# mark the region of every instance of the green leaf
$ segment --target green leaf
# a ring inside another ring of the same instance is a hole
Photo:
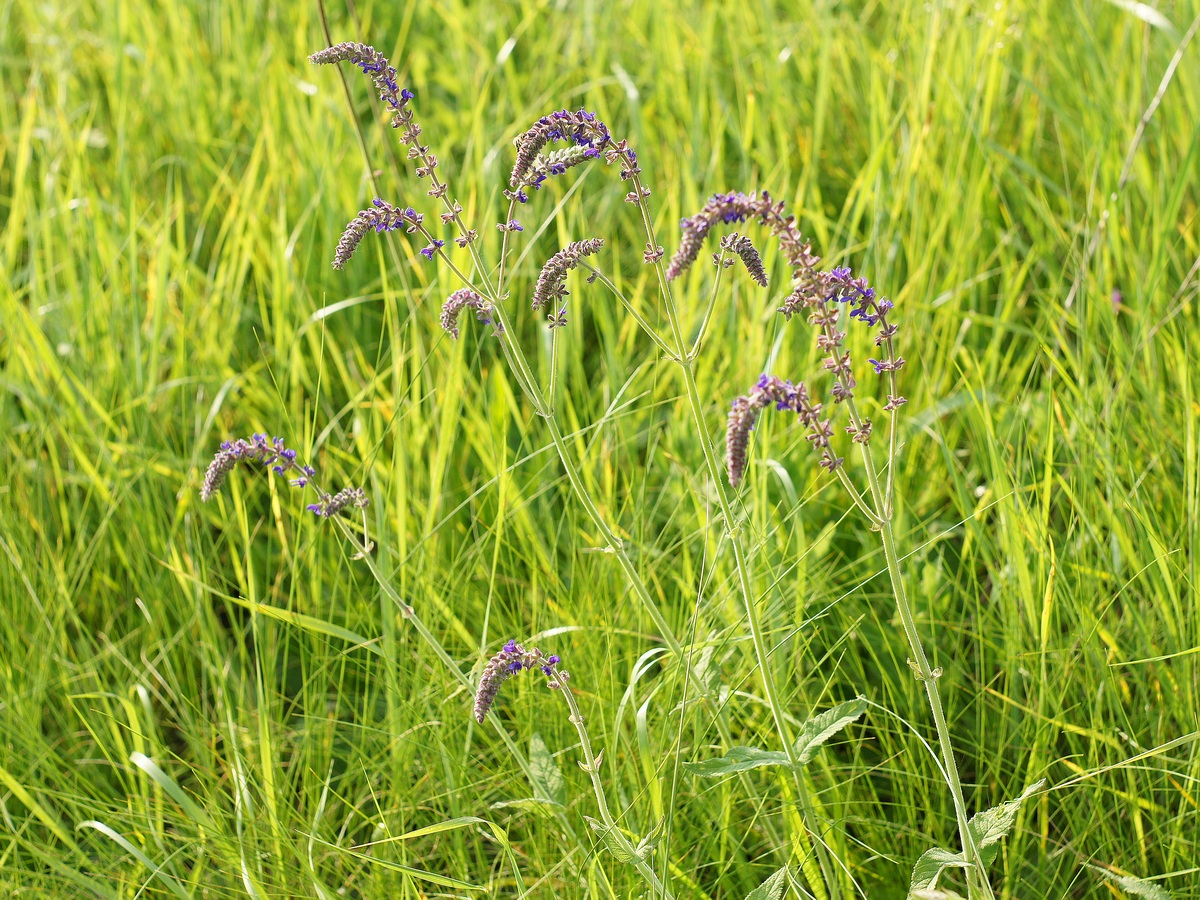
[[[535,732],[531,737],[530,744],[529,766],[535,793],[538,799],[551,802],[560,806],[565,805],[566,789],[564,777],[549,751],[540,734]]]
[[[167,872],[127,839],[110,827],[96,820],[87,820],[78,824],[75,829],[91,828],[100,832],[116,843],[136,859],[149,871],[150,875],[162,881],[164,885],[176,895],[186,900],[191,896],[174,877]]]
[[[915,892],[934,888],[937,880],[945,869],[951,867],[966,867],[967,863],[961,854],[936,847],[925,852],[918,860],[913,869],[910,884],[910,896]]]
[[[810,718],[803,726],[794,747],[800,765],[805,765],[814,757],[818,749],[831,737],[859,718],[864,712],[867,706],[865,698],[859,697],[853,700],[841,703]]]
[[[598,820],[585,816],[588,825],[598,834],[609,853],[620,862],[627,863],[633,863],[637,858],[629,849],[626,843],[619,838],[613,831]]]
[[[974,839],[982,861],[985,866],[993,861],[999,849],[999,843],[1012,828],[1021,805],[1028,797],[1040,790],[1045,784],[1044,778],[1027,787],[1018,798],[1006,802],[973,816],[968,825]]]
[[[1097,866],[1088,865],[1088,867],[1110,881],[1117,885],[1121,890],[1130,895],[1147,898],[1147,900],[1171,900],[1171,894],[1162,886],[1144,879],[1126,875],[1122,876]]]
[[[790,762],[787,754],[780,751],[766,751],[758,748],[746,746],[737,746],[730,748],[726,756],[695,762],[684,763],[684,770],[694,776],[711,778],[723,776],[764,766],[789,766]]]
[[[788,867],[784,866],[767,878],[762,884],[747,895],[746,900],[780,900],[787,885],[788,877]]]
[[[909,900],[964,900],[961,895],[953,891],[946,889],[920,889],[909,893]]]
[[[530,812],[542,818],[552,817],[563,809],[562,805],[542,798],[523,798],[511,800],[494,802],[490,808],[497,809],[512,808]]]

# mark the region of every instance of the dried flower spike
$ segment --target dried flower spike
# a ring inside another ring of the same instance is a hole
[[[749,238],[736,232],[732,232],[721,239],[720,246],[723,251],[732,253],[741,259],[752,279],[762,287],[766,287],[768,283],[767,275],[760,255]]]
[[[347,487],[334,495],[324,494],[318,502],[307,506],[308,510],[323,518],[331,518],[347,509],[365,509],[369,502],[365,492],[362,488],[351,488]]]
[[[590,239],[573,242],[547,260],[540,273],[532,302],[532,309],[536,311],[553,304],[568,294],[565,286],[566,274],[570,269],[574,269],[582,258],[596,253],[605,246],[603,239]]]

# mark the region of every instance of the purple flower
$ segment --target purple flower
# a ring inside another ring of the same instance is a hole
[[[464,287],[452,293],[442,307],[440,323],[443,328],[453,339],[457,340],[460,334],[458,319],[462,309],[471,308],[475,310],[477,319],[484,324],[491,324],[490,314],[493,310],[493,306],[472,290]]]
[[[419,253],[428,260],[432,260],[436,251],[445,246],[445,241],[434,238],[435,239],[431,239],[430,244],[420,250]]]
[[[372,208],[361,210],[345,228],[336,248],[333,263],[334,268],[342,269],[352,256],[359,244],[368,232],[382,233],[403,228],[410,234],[421,227],[424,216],[410,207],[401,209],[377,197],[372,202]]]

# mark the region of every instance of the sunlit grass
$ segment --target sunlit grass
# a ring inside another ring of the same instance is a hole
[[[469,674],[508,637],[531,638],[569,662],[612,800],[638,835],[670,811],[669,876],[677,896],[739,899],[789,859],[788,785],[756,772],[757,799],[732,782],[675,778],[675,761],[714,755],[713,710],[693,707],[680,730],[678,669],[647,658],[661,643],[576,503],[544,431],[480,327],[452,343],[437,326],[437,309],[456,283],[402,234],[366,243],[343,274],[328,267],[339,232],[372,193],[339,79],[304,60],[324,42],[315,4],[0,1],[0,648],[0,885],[27,896],[518,896],[629,896],[640,883],[594,845],[581,816],[594,814],[573,727],[533,680],[508,684],[498,711],[523,750],[537,732],[568,781],[564,818],[517,805],[532,789],[492,730],[473,726],[470,695],[411,628],[338,532],[312,519],[284,482],[238,473],[217,501],[198,503],[199,477],[220,440],[258,430],[284,434],[334,480],[367,487],[376,565]],[[483,4],[432,2],[331,9],[334,39],[368,39],[396,61],[457,196],[492,243],[514,135],[548,109],[587,104],[638,149],[663,235],[715,190],[766,188],[787,201],[830,262],[850,261],[896,301],[907,367],[899,524],[921,627],[936,635],[936,657],[970,805],[983,809],[1045,776],[1053,788],[1024,810],[992,873],[1007,898],[1119,896],[1088,864],[1156,880],[1178,897],[1200,897],[1200,749],[1185,738],[1200,729],[1200,509],[1197,275],[1200,252],[1200,43],[1186,49],[1135,147],[1134,135],[1200,7],[1196,0],[1160,4],[1169,29],[1107,2],[774,4]],[[860,693],[879,705],[817,758],[828,814],[848,824],[852,872],[870,898],[903,898],[913,861],[930,845],[954,846],[954,815],[934,760],[914,736],[932,732],[920,685],[912,676],[877,542],[814,468],[802,431],[777,419],[759,427],[741,497],[781,682],[797,717]],[[701,456],[677,376],[613,301],[574,273],[558,413],[589,481],[677,633],[706,644],[732,693],[723,711],[745,744],[773,745],[725,544],[709,529]],[[779,287],[767,292],[732,276],[696,374],[716,433],[729,401],[765,369],[799,377],[820,364],[806,328],[774,315]],[[617,281],[651,319],[661,315],[623,186],[596,169],[517,267],[527,294],[543,260],[569,240],[603,236],[625,262]],[[363,83],[349,84],[382,194],[398,204],[425,201]],[[686,318],[697,325],[713,276],[701,265],[679,287]],[[550,349],[522,294],[510,303],[545,377]],[[574,179],[536,196],[519,251]],[[487,819],[360,848],[465,816]]]

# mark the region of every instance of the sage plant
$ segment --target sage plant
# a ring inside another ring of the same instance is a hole
[[[794,838],[817,861],[800,863],[810,888],[821,900],[838,900],[848,893],[861,892],[843,858],[849,845],[839,824],[826,819],[804,766],[822,741],[859,715],[822,713],[805,723],[797,740],[773,669],[752,575],[752,553],[735,512],[733,494],[745,474],[749,436],[763,409],[772,406],[798,414],[821,466],[840,481],[854,504],[881,535],[896,600],[913,654],[913,669],[924,684],[934,717],[963,847],[957,866],[965,867],[972,899],[991,900],[981,849],[969,823],[934,672],[930,667],[906,596],[893,527],[897,410],[905,402],[896,385],[904,360],[895,353],[896,327],[887,319],[893,305],[845,268],[820,271],[820,259],[782,203],[765,191],[717,193],[695,215],[683,220],[680,245],[669,261],[657,236],[637,153],[591,111],[561,109],[540,118],[514,138],[515,157],[504,195],[509,207],[495,227],[500,234],[499,260],[485,260],[479,227],[470,227],[415,118],[412,90],[400,89],[394,67],[374,48],[343,42],[311,56],[313,64],[349,62],[360,67],[376,86],[418,179],[428,180],[426,194],[439,208],[440,229],[425,212],[378,198],[350,220],[334,253],[334,268],[343,268],[367,234],[403,231],[417,240],[421,257],[440,260],[461,283],[441,308],[441,325],[452,339],[460,337],[462,312],[470,308],[488,326],[520,389],[544,423],[575,496],[663,640],[701,696],[719,706],[718,697],[672,629],[588,487],[566,442],[554,408],[558,344],[568,324],[566,274],[576,267],[611,292],[678,373],[703,453],[705,472],[718,507],[709,524],[720,524],[732,552],[742,607],[781,752],[736,747],[724,716],[713,717],[726,751],[766,753],[767,763],[789,769],[804,827]],[[803,311],[814,326],[832,382],[827,391],[833,407],[819,402],[806,386],[764,375],[748,393],[735,399],[726,423],[723,454],[696,383],[694,368],[718,299],[722,272],[739,259],[756,285],[768,286],[766,266],[750,237],[737,232],[724,235],[714,259],[718,272],[694,339],[689,342],[671,287],[698,259],[709,233],[724,226],[744,223],[765,229],[776,240],[791,277],[780,311],[787,318]],[[525,228],[517,216],[547,181],[577,167],[597,163],[615,167],[644,232],[643,262],[653,268],[669,333],[661,335],[602,270],[604,240],[580,236],[546,260],[530,301],[533,310],[547,314],[552,349],[549,383],[544,389],[535,375],[510,316],[509,249]],[[873,423],[855,405],[856,374],[844,342],[849,319],[877,329],[878,358],[868,362],[887,381],[888,449],[881,465],[873,455]],[[566,688],[566,672],[512,642],[486,664],[476,687],[475,719],[488,718],[500,684],[521,670],[548,665],[551,686]],[[631,858],[609,819],[598,768],[571,691],[563,689],[585,752],[610,851],[636,868],[656,895],[669,896],[667,888],[635,852]],[[833,411],[844,410],[850,443],[859,445],[867,491],[858,490],[836,448]],[[742,769],[731,767],[749,794],[755,790]],[[466,251],[469,265],[462,265],[453,247]]]
[[[443,307],[442,320],[452,338],[458,334],[458,313],[468,306],[484,311],[518,384],[546,426],[575,495],[672,654],[681,662],[689,680],[717,709],[721,705],[713,685],[703,678],[658,606],[624,546],[590,494],[564,438],[554,408],[557,343],[566,321],[566,306],[554,308],[563,295],[565,271],[576,266],[589,270],[589,280],[605,285],[662,351],[678,365],[703,450],[708,477],[718,496],[720,513],[737,567],[739,590],[772,718],[790,767],[805,828],[795,837],[818,860],[817,870],[806,869],[806,877],[818,896],[839,900],[852,884],[848,866],[829,846],[842,847],[842,833],[825,820],[793,744],[794,738],[774,675],[753,589],[749,561],[722,478],[720,461],[711,437],[692,367],[712,311],[712,301],[695,344],[687,348],[663,260],[665,253],[655,235],[648,203],[652,191],[642,183],[638,153],[588,110],[558,110],[538,119],[515,139],[516,156],[505,195],[510,207],[497,227],[501,234],[500,258],[494,267],[483,259],[478,240],[479,230],[463,223],[461,206],[437,172],[437,159],[421,141],[422,130],[411,109],[412,92],[398,89],[393,68],[380,62],[378,51],[362,44],[344,43],[312,55],[312,63],[352,62],[376,82],[418,178],[430,180],[427,195],[441,204],[440,221],[455,230],[454,245],[468,251],[472,271],[462,269],[420,212],[379,199],[349,221],[334,258],[334,268],[342,268],[366,233],[403,230],[425,243],[422,256],[440,259],[471,294],[453,293]],[[604,245],[598,237],[574,241],[546,261],[531,304],[536,309],[549,308],[553,336],[550,383],[544,391],[533,373],[505,305],[508,252],[514,235],[523,230],[516,218],[518,206],[525,205],[549,178],[563,175],[569,168],[598,161],[617,168],[619,178],[629,187],[624,200],[635,207],[647,237],[643,260],[655,269],[671,331],[670,339],[660,335],[598,266],[589,261]],[[752,216],[771,224],[795,269],[808,271],[817,259],[779,203],[764,192],[760,197],[732,194],[710,205],[696,222],[705,232],[717,222],[743,221]],[[766,277],[749,241],[730,246],[728,252],[741,257],[754,277]],[[727,722],[720,714],[714,720],[725,748],[736,746]],[[744,789],[754,797],[754,787],[743,770],[736,773]],[[703,233],[694,240],[697,253]],[[380,66],[386,75],[380,88]],[[549,145],[566,144],[545,153]]]

